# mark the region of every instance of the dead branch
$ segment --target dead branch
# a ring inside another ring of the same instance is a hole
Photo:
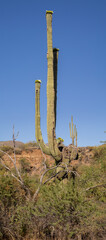
[[[40,183],[33,197],[33,201],[34,201],[38,194],[42,183],[43,182],[43,178],[48,171],[55,169],[58,167],[58,165],[53,167],[52,168],[46,169],[44,173],[42,174],[40,179]],[[59,167],[60,167],[61,166],[59,166]],[[62,167],[63,167],[63,166],[62,165]]]
[[[3,161],[3,160],[4,159],[0,158],[1,161],[0,162],[3,167],[10,172],[11,176],[17,180],[15,181],[18,181],[21,185],[22,187],[28,195],[29,196],[28,200],[30,197],[30,190],[25,186],[23,181],[22,181],[16,176],[14,176],[16,175],[12,173],[11,169],[7,166],[6,165]]]
[[[13,177],[23,186],[24,185],[22,181],[19,179],[18,178],[18,177],[14,175],[11,171],[11,170],[8,166],[4,165],[6,164],[4,163],[2,158],[0,158],[1,162],[0,162],[3,167],[10,172],[12,177]]]
[[[0,153],[1,152],[8,156],[9,160],[10,159],[14,166],[16,173],[16,175],[12,173],[11,169],[5,164],[4,159],[0,158],[2,166],[7,170],[10,172],[11,176],[17,180],[21,185],[29,197],[28,198],[29,200],[30,196],[30,190],[25,186],[24,181],[23,181],[20,173],[17,167],[16,162],[15,145],[16,146],[15,142],[17,137],[19,133],[19,131],[16,136],[15,138],[14,131],[14,124],[13,126],[13,140],[14,154],[14,159],[6,152],[0,149]]]
[[[5,227],[3,227],[4,230],[10,233],[8,234],[10,235],[12,240],[15,240],[14,234],[12,232],[9,228]]]
[[[99,184],[101,185],[97,185],[87,188],[86,191],[88,191],[95,188],[100,187],[106,187],[106,184]]]
[[[8,157],[12,162],[16,171],[17,174],[20,180],[22,181],[22,179],[18,169],[16,165],[16,161],[6,152],[0,149],[0,153],[1,152],[8,156]]]
[[[68,170],[68,166],[66,170],[65,167],[62,165],[56,165],[58,166],[54,166],[46,170],[45,171],[41,176],[40,181],[40,183],[35,193],[34,192],[33,201],[34,201],[38,194],[40,190],[43,180],[43,179],[47,172],[57,168],[59,167],[63,168],[63,170],[58,172],[50,177],[50,178],[46,180],[43,184],[45,184],[53,178],[54,178],[59,174],[62,172],[64,172],[68,173],[69,172],[75,174],[73,175],[77,175],[78,174],[74,171]],[[79,177],[79,174],[78,175]]]

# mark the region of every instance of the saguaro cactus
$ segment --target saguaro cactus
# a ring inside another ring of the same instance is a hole
[[[47,129],[48,141],[49,147],[51,154],[56,158],[54,159],[60,160],[61,158],[61,154],[58,148],[56,139],[55,130],[55,110],[56,112],[54,105],[56,97],[55,92],[54,76],[53,65],[53,55],[52,38],[52,16],[53,12],[51,11],[46,11],[47,30],[47,55],[48,65],[47,82]]]
[[[36,137],[37,142],[38,142],[41,147],[43,152],[49,155],[50,153],[49,147],[44,143],[42,136],[40,124],[40,90],[41,80],[36,80],[35,83],[36,88],[36,92],[35,97],[36,95],[35,100],[35,111],[36,109],[35,121]]]
[[[40,126],[40,106],[39,102],[40,92],[40,83],[37,79],[37,81],[35,81],[36,89],[36,139],[39,143],[45,153],[51,154],[56,160],[57,161],[61,160],[62,156],[60,150],[59,152],[58,145],[56,139],[55,129],[56,121],[56,109],[57,89],[57,67],[58,55],[58,51],[56,48],[53,52],[52,41],[52,16],[53,12],[51,11],[46,11],[47,31],[47,58],[48,64],[47,83],[47,128],[48,142],[48,146],[45,145],[42,136]]]
[[[76,125],[73,124],[73,116],[71,116],[71,123],[69,123],[70,135],[70,136],[72,139],[72,145],[74,145],[74,138],[76,138],[76,148],[77,146],[77,132]]]

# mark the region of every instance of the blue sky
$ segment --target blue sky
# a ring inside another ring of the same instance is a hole
[[[78,131],[78,146],[90,146],[99,145],[101,140],[106,140],[106,134],[103,133],[106,128],[106,0],[38,0],[0,0],[0,141],[12,140],[12,126],[15,125],[15,132],[19,131],[18,141],[26,142],[35,140],[35,79],[41,79],[41,97],[40,101],[41,109],[41,127],[44,140],[47,143],[47,128],[46,124],[47,104],[46,94],[47,72],[47,43],[46,20],[45,16],[46,10],[54,10],[52,26],[53,28],[53,47],[59,48],[58,75],[57,112],[56,136],[63,138],[66,145],[70,144],[71,140],[69,132],[69,124],[72,115]]]

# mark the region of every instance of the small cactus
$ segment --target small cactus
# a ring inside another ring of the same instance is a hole
[[[77,146],[77,132],[76,125],[73,124],[73,116],[71,116],[71,123],[69,123],[70,135],[70,136],[72,139],[72,144],[74,147],[74,137],[76,140],[76,148]]]
[[[100,143],[106,144],[106,141],[100,141]],[[106,133],[106,131],[103,132]]]

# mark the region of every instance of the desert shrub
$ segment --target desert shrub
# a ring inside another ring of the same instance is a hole
[[[89,167],[89,168],[85,170],[85,175],[82,175],[81,179],[79,183],[80,184],[82,185],[82,188],[85,188],[86,196],[87,197],[93,199],[93,201],[99,201],[104,202],[106,198],[105,185],[105,173],[103,168],[101,167],[102,168],[93,167]],[[86,189],[90,189],[88,190],[86,192]],[[100,184],[100,188],[99,186]]]
[[[4,153],[2,152],[0,152],[0,157],[1,159],[4,155]]]
[[[25,143],[24,146],[25,149],[33,147],[38,148],[39,148],[39,146],[37,142],[33,141],[31,142]]]
[[[5,152],[8,152],[9,154],[13,153],[13,147],[6,145],[4,145],[0,147],[1,150]]]
[[[103,157],[104,155],[106,158],[106,145],[102,145],[98,147],[94,147],[93,150],[94,156],[96,160],[99,158]]]
[[[39,185],[39,180],[38,176],[33,176],[29,175],[25,169],[28,167],[26,159],[21,159],[23,166],[22,177],[26,186],[30,189],[31,193],[31,199],[26,198],[26,193],[21,187],[19,183],[9,175],[9,174],[5,169],[1,168],[0,173],[0,239],[11,239],[9,232],[5,232],[4,227],[8,228],[14,238],[19,240],[26,239],[31,239],[49,240],[54,238],[55,240],[62,239],[66,240],[69,239],[77,240],[79,235],[80,239],[89,240],[95,239],[97,240],[101,239],[105,239],[105,190],[104,186],[92,188],[92,187],[100,184],[104,184],[105,180],[105,172],[106,148],[102,147],[98,155],[94,157],[92,164],[88,166],[80,165],[77,169],[80,177],[76,176],[76,178],[61,182],[56,180],[55,182],[49,182],[46,184],[42,185],[39,193],[34,202],[33,199],[33,195]],[[51,176],[49,172],[47,178]]]
[[[0,202],[4,204],[2,205],[4,205],[6,209],[7,208],[12,205],[14,205],[14,206],[25,199],[25,193],[23,189],[22,189],[20,185],[15,179],[10,176],[10,174],[3,169],[3,170],[0,171]]]
[[[21,170],[21,172],[29,172],[30,170],[30,166],[29,161],[25,158],[20,158],[19,161],[20,166]]]
[[[15,149],[15,154],[20,155],[21,155],[22,151],[22,149],[18,148]]]
[[[68,181],[67,184],[60,184],[60,182],[56,182],[55,184],[51,184],[46,186],[43,186],[40,193],[40,197],[37,202],[35,210],[35,215],[38,220],[39,218],[40,226],[41,224],[40,231],[46,236],[50,237],[52,235],[52,231],[54,228],[54,235],[58,237],[59,237],[59,233],[63,238],[63,235],[67,237],[71,234],[72,234],[72,227],[75,223],[76,226],[79,221],[78,218],[74,214],[77,204],[78,204],[82,201],[81,196],[78,192],[76,187],[73,188],[73,181]],[[73,229],[73,234],[75,234],[74,230],[76,229]]]
[[[35,228],[33,220],[33,205],[29,202],[24,202],[26,203],[22,205],[18,205],[15,209],[13,215],[11,217],[11,228],[13,233],[14,231],[14,233],[17,237],[19,239],[23,238],[26,235],[30,232],[30,234],[34,231],[33,229]],[[31,238],[31,235],[30,236]]]
[[[37,189],[39,185],[39,177],[36,175],[30,176],[26,173],[22,175],[23,179],[25,185],[30,191],[31,196],[33,197],[33,195]]]

